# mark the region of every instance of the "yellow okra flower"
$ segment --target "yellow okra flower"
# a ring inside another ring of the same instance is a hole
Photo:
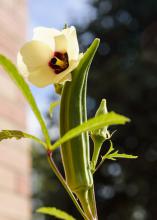
[[[35,28],[34,31],[33,39],[25,44],[20,50],[17,57],[17,65],[20,71],[24,77],[28,79],[31,83],[38,87],[43,87],[53,83],[63,83],[71,80],[71,72],[76,68],[78,64],[80,59],[78,42],[75,27],[71,26],[71,27],[66,28],[61,31],[55,29],[42,27]]]

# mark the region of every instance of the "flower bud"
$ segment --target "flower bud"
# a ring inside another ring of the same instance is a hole
[[[96,130],[95,130],[91,132],[91,136],[94,141],[95,138],[99,139],[98,138],[103,140],[104,141],[110,138],[111,136],[108,130],[108,126],[106,126],[100,129]],[[108,112],[106,103],[106,99],[102,99],[102,100],[98,109],[95,115],[96,116],[102,115],[103,114],[107,114]]]

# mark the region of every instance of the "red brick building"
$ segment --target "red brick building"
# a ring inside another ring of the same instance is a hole
[[[13,140],[7,140],[0,143],[0,220],[31,220],[31,203],[30,196],[31,198],[30,187],[31,162],[29,142],[26,140],[19,141]],[[24,42],[26,36],[27,12],[27,4],[26,0],[0,0],[0,53],[4,54],[16,62],[16,55],[18,50]],[[7,74],[0,69],[0,129],[13,129],[26,130],[26,109],[27,107],[25,101],[20,92],[16,87],[12,81],[8,78]]]

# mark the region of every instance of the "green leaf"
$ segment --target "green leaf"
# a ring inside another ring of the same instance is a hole
[[[122,154],[118,152],[118,150],[114,152],[113,153],[108,155],[104,155],[102,158],[104,161],[105,159],[116,160],[117,158],[130,159],[135,159],[139,157],[137,156],[131,155],[123,153]]]
[[[38,121],[41,127],[41,129],[46,140],[48,146],[50,146],[50,139],[47,128],[46,127],[45,123],[40,112],[38,108],[35,100],[28,85],[23,78],[19,72],[16,67],[9,59],[2,55],[0,55],[0,64],[3,68],[8,74],[10,77],[15,83],[21,91],[28,102]]]
[[[79,135],[84,132],[89,131],[93,131],[103,127],[106,126],[118,124],[125,124],[125,123],[130,121],[127,117],[117,114],[113,112],[111,112],[104,115],[100,115],[88,120],[80,125],[74,128],[69,131],[62,137],[57,141],[49,148],[52,150],[54,150],[62,144],[67,141]]]
[[[131,155],[123,153],[122,154],[118,152],[118,150],[115,151],[114,146],[113,148],[113,144],[110,140],[110,147],[108,151],[102,158],[103,162],[105,159],[116,160],[118,158],[134,159],[136,159],[138,156]]]
[[[112,141],[110,141],[110,147],[106,154],[103,156],[102,157],[101,161],[94,171],[93,173],[94,173],[99,169],[102,164],[103,164],[104,160],[109,159],[114,161],[119,158],[128,159],[135,159],[139,157],[137,156],[131,155],[123,153],[122,154],[118,152],[119,151],[114,149]]]
[[[52,119],[53,113],[54,108],[58,106],[60,104],[60,100],[58,101],[52,102],[50,105],[49,110],[49,114]]]
[[[55,217],[60,219],[67,220],[76,220],[76,219],[67,213],[61,210],[57,209],[53,207],[44,207],[40,208],[36,211],[39,213],[47,214]]]
[[[36,141],[42,145],[46,148],[46,143],[45,143],[41,140],[35,136],[32,135],[21,131],[15,130],[3,130],[1,131],[0,132],[0,141],[5,140],[3,139],[7,139],[16,138],[17,140],[23,138],[28,138],[32,139]]]

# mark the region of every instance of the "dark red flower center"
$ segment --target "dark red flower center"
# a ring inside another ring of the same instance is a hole
[[[63,71],[68,68],[69,64],[68,59],[68,55],[67,53],[55,52],[53,57],[52,58],[49,62],[48,64],[53,70],[54,68],[55,73],[58,74],[62,72]]]

